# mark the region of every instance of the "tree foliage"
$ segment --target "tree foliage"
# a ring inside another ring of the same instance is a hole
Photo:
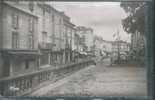
[[[132,33],[133,34],[137,31],[141,33],[142,35],[144,32],[144,9],[145,3],[141,2],[122,2],[120,5],[124,10],[127,14],[127,17],[126,18],[122,20],[123,29],[128,33]]]

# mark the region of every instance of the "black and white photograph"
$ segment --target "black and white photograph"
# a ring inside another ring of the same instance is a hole
[[[49,97],[56,96],[147,96],[147,69],[145,65],[145,52],[146,48],[145,37],[145,12],[146,2],[67,2],[63,1],[59,2],[53,1],[8,1],[1,1],[0,6],[0,96],[45,96]]]

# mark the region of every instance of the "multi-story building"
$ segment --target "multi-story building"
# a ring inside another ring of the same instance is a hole
[[[79,34],[75,33],[74,36],[74,47],[73,45],[74,51],[74,60],[77,61],[78,61],[80,50],[80,38]]]
[[[70,18],[64,14],[64,12],[57,11],[56,9],[49,5],[41,2],[36,4],[36,15],[38,15],[39,19],[39,37],[40,35],[39,41],[40,47],[42,54],[42,55],[40,58],[40,63],[41,65],[54,64],[60,64],[68,62],[70,62],[70,58],[71,54],[69,53],[67,53],[67,49],[65,48],[70,48],[71,51],[72,49],[72,35],[74,32],[74,25],[70,22]],[[67,58],[68,60],[65,59]]]
[[[112,41],[103,40],[102,49],[103,47],[102,51],[103,49],[103,53],[104,51],[106,55],[109,55],[112,51]]]
[[[131,35],[131,49],[137,51],[143,50],[144,48],[144,35],[140,34],[142,33],[137,32],[136,33]]]
[[[132,59],[136,60],[140,60],[140,58],[143,63],[144,61],[144,35],[139,32],[135,32],[135,33],[131,35],[131,53]]]
[[[53,33],[52,27],[53,23],[52,19],[51,14],[52,11],[50,6],[44,3],[30,2],[34,7],[34,12],[36,16],[37,14],[38,18],[38,36],[39,44],[38,44],[41,55],[39,61],[39,63],[40,67],[44,67],[46,65],[50,65],[51,61],[50,63],[51,55],[51,50],[53,46],[53,43],[50,37],[52,36],[52,31]]]
[[[103,41],[102,37],[96,36],[94,36],[94,54],[97,56],[101,56],[103,52]]]
[[[44,41],[46,44],[46,45],[45,49],[49,49],[44,51],[48,52],[47,53],[45,57],[45,61],[48,61],[48,64],[61,64],[62,62],[62,55],[61,51],[64,46],[62,45],[63,41],[62,36],[63,38],[62,34],[63,32],[62,28],[63,30],[63,18],[61,14],[62,13],[58,11],[49,5],[47,4],[41,4],[43,3],[40,4],[43,9],[45,9],[45,12],[43,12],[44,16],[43,15],[43,20],[42,25],[43,23],[43,28],[45,27],[44,31],[39,32],[42,33],[42,40],[40,41]],[[45,16],[45,20],[44,18]]]
[[[70,18],[64,14],[64,12],[57,11],[56,9],[51,6],[50,5],[41,3],[42,4],[38,4],[39,7],[42,8],[42,11],[37,11],[39,12],[43,12],[41,17],[40,18],[40,24],[38,25],[41,25],[39,29],[40,29],[41,38],[39,42],[47,45],[43,46],[43,47],[45,50],[47,52],[45,57],[41,57],[46,63],[44,64],[63,64],[71,61],[70,58],[71,60],[72,42],[72,35],[75,31],[74,27],[75,25],[70,22]],[[70,51],[67,50],[70,49]],[[44,30],[46,31],[43,31]]]
[[[74,39],[78,38],[74,36],[76,36],[76,30],[75,25],[72,29],[72,38],[71,36],[72,39],[71,44],[72,52],[72,56],[71,57],[72,61],[75,61],[75,57],[77,52],[76,48],[77,50],[77,46],[75,42],[78,42]]]
[[[83,26],[78,26],[77,28],[77,32],[80,36],[81,40],[80,39],[80,43],[83,47],[83,50],[87,52],[87,51],[91,51],[91,49],[93,45],[93,29],[91,28],[87,28]]]
[[[130,43],[120,40],[118,41],[114,41],[112,44],[112,52],[116,52],[114,53],[120,52],[120,54],[123,53],[129,52],[130,50]]]
[[[65,60],[64,58],[65,62],[66,63],[67,63],[71,61],[72,55],[72,49],[73,37],[76,31],[74,27],[76,26],[70,22],[70,18],[67,16],[65,14],[63,19],[64,25],[64,30],[65,44]]]
[[[74,51],[75,49],[78,53],[79,51],[79,47],[80,37],[76,32],[74,35]]]
[[[5,75],[6,76],[18,73],[22,73],[34,69],[42,67],[46,65],[56,64],[69,63],[74,58],[72,53],[74,40],[73,40],[75,32],[76,32],[75,25],[71,23],[70,18],[63,13],[65,12],[62,12],[58,11],[51,6],[45,3],[41,2],[25,2],[27,1],[19,2],[15,2],[7,1],[2,4],[1,2],[1,7],[4,8],[0,10],[1,14],[0,19],[1,17],[1,23],[0,24],[2,29],[0,31],[1,31],[0,35],[1,37],[0,42],[1,54],[0,59],[2,59],[0,63],[0,68],[7,71],[3,71]],[[1,68],[2,65],[9,66],[4,69]],[[20,63],[17,63],[18,59],[21,60]],[[21,59],[19,58],[23,58],[23,60]]]
[[[136,33],[131,35],[131,48],[135,50],[139,49],[143,49],[144,47],[144,35],[140,34],[142,33],[137,32]]]
[[[103,40],[103,38],[99,36],[94,36],[94,52],[96,56],[101,56],[99,55],[106,56],[107,56],[111,54],[112,52],[112,45],[113,41],[111,41]]]
[[[2,64],[1,65],[0,69],[2,72],[1,76],[3,77],[6,76],[10,76],[19,74],[23,74],[25,72],[31,72],[37,69],[38,67],[37,63],[38,61],[38,51],[37,53],[38,45],[38,33],[37,28],[38,22],[38,18],[35,14],[31,13],[31,11],[30,9],[26,10],[15,2],[10,2],[6,1],[8,2],[1,2],[1,5],[2,9],[0,9],[1,16],[0,20],[1,20],[0,28],[1,27],[0,37],[1,45],[1,54],[0,56]]]
[[[74,52],[73,54],[75,40],[74,42],[76,31],[75,25],[71,23],[70,18],[63,13],[58,11],[49,5],[45,3],[41,2],[25,1],[12,1],[14,2],[8,1],[0,1],[0,78],[5,78],[0,81],[0,85],[1,89],[0,91],[0,95],[8,96],[25,95],[25,93],[29,92],[34,89],[40,87],[41,83],[51,79],[55,81],[53,77],[53,70],[49,69],[41,70],[43,68],[51,67],[51,64],[61,64],[70,63],[74,58]],[[59,70],[58,73],[54,73],[57,79],[59,75]],[[86,65],[85,61],[84,63],[79,63]]]

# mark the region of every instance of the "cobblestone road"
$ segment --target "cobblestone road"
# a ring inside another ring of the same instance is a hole
[[[61,80],[54,84],[52,84],[41,89],[31,94],[37,96],[39,95],[48,96],[146,96],[147,94],[146,89],[147,91],[146,82],[146,75],[145,68],[143,67],[123,66],[109,66],[109,61],[107,60],[103,62],[98,64],[95,66],[90,66],[77,72],[74,74],[62,80]]]

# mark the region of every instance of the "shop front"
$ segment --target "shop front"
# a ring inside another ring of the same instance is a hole
[[[39,69],[37,68],[39,67],[38,64],[39,53],[37,51],[23,50],[6,50],[6,51],[2,53],[3,65],[4,66],[2,70],[3,77],[14,76],[20,74],[22,74],[32,72]]]

